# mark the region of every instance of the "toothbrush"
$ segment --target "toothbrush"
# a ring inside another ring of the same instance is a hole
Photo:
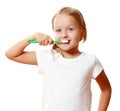
[[[68,40],[53,40],[54,43],[68,43]],[[36,40],[28,40],[29,43],[38,43],[38,41]]]

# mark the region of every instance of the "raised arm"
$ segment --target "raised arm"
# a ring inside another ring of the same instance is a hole
[[[17,62],[28,64],[37,65],[37,63],[36,56],[34,51],[25,51],[25,49],[29,44],[28,40],[32,40],[30,39],[36,40],[38,41],[40,45],[47,45],[52,43],[52,40],[50,36],[40,33],[36,33],[20,41],[11,47],[11,48],[6,51],[5,55],[10,59]]]
[[[108,106],[110,101],[111,95],[112,90],[111,87],[110,83],[104,71],[104,69],[98,76],[96,79],[97,82],[101,90],[101,93],[99,103],[98,110],[96,111],[107,111]]]

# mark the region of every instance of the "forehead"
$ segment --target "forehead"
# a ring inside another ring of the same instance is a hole
[[[54,23],[53,21],[54,25],[58,24],[56,25],[60,24],[62,25],[63,24],[78,24],[78,22],[75,18],[75,17],[69,15],[63,14],[59,14],[61,15],[57,15],[54,19]]]

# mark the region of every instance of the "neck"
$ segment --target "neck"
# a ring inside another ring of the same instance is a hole
[[[61,52],[62,56],[66,58],[74,58],[80,55],[82,53],[77,49],[75,50],[66,51],[62,50]]]

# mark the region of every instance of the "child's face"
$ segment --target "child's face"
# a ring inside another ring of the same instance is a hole
[[[53,29],[55,33],[55,39],[60,40],[68,40],[68,43],[65,43],[57,44],[58,48],[59,47],[63,50],[67,50],[65,51],[71,50],[78,49],[78,46],[81,39],[82,33],[81,29],[77,20],[73,17],[68,15],[62,14],[57,16],[56,16],[53,23],[54,29]]]

